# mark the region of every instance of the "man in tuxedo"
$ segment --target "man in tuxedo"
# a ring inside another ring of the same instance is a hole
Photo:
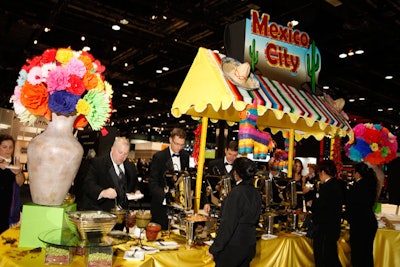
[[[272,157],[268,162],[268,166],[269,170],[268,177],[272,182],[272,194],[273,202],[276,203],[281,203],[283,199],[284,200],[287,200],[286,192],[288,183],[284,177],[284,175],[282,171],[274,164],[276,160]]]
[[[127,160],[128,154],[130,150],[130,143],[128,139],[124,137],[116,137],[111,149],[110,153],[100,157],[96,157],[90,160],[89,167],[86,175],[84,178],[82,189],[82,199],[78,206],[78,210],[101,210],[109,212],[115,207],[117,202],[123,209],[128,209],[129,205],[126,193],[131,192],[140,193],[136,168],[133,162]]]
[[[235,159],[237,158],[238,154],[238,142],[233,140],[228,143],[228,145],[225,149],[225,155],[223,158],[215,159],[209,162],[208,167],[208,173],[215,175],[224,175],[231,174],[232,172],[232,165]]]
[[[169,143],[170,143],[169,148],[165,149],[154,154],[151,163],[149,179],[149,188],[151,196],[151,207],[152,221],[160,224],[163,230],[168,229],[167,204],[167,195],[169,192],[171,185],[170,177],[167,177],[166,174],[186,170],[189,168],[189,153],[181,149],[185,146],[186,137],[186,133],[183,129],[175,128],[170,132]]]
[[[222,158],[215,159],[209,162],[206,172],[208,174],[221,177],[229,175],[231,180],[231,187],[235,186],[236,182],[234,181],[232,169],[232,165],[238,155],[238,144],[236,140],[230,141],[225,149],[225,156]],[[213,193],[214,192],[221,190],[219,183],[221,179],[209,178],[206,182],[206,186],[208,186],[208,182],[211,185]],[[207,202],[203,208],[206,213],[210,213],[210,206]]]

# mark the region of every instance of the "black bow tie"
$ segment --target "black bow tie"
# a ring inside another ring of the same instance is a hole
[[[180,155],[178,154],[172,154],[172,157],[180,157]]]
[[[225,165],[232,165],[232,163],[225,162]]]

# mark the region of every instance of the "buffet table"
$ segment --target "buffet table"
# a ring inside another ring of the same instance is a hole
[[[276,238],[265,240],[260,239],[257,243],[257,250],[255,258],[251,263],[251,267],[264,266],[314,266],[312,246],[311,240],[305,237],[290,233],[278,233]],[[143,261],[129,260],[123,259],[124,251],[117,249],[113,259],[113,267],[131,266],[136,267],[159,267],[168,266],[213,267],[214,264],[207,255],[208,246],[200,246],[193,248],[187,249],[184,244],[184,238],[178,241],[183,245],[177,250],[163,251],[153,254],[146,255]],[[0,267],[20,267],[43,266],[60,266],[58,265],[44,265],[45,249],[35,250],[18,248],[19,228],[14,228],[8,230],[1,234],[0,255]],[[385,229],[378,229],[374,245],[375,267],[400,266],[400,254],[398,250],[400,246],[400,231]],[[344,231],[338,243],[339,258],[343,266],[350,266],[350,248],[348,242],[348,232]],[[85,267],[86,263],[85,256],[75,255],[68,266]]]

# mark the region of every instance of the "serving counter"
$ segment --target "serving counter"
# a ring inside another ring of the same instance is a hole
[[[251,267],[286,266],[302,266],[300,267],[314,266],[312,245],[312,241],[306,237],[290,233],[278,233],[276,238],[265,240],[260,239],[257,243],[256,255],[254,259],[251,263]],[[178,250],[163,251],[153,254],[147,254],[143,261],[129,260],[123,259],[124,252],[120,250],[116,250],[113,257],[113,267],[119,267],[129,266],[136,267],[162,267],[167,266],[204,267],[213,267],[214,264],[207,255],[208,246],[205,245],[187,249],[184,244],[183,238],[178,242],[182,244]],[[60,266],[58,265],[44,265],[44,261],[45,253],[44,249],[34,250],[18,248],[19,228],[14,228],[8,230],[1,234],[0,255],[0,267]],[[387,229],[378,229],[375,240],[374,249],[375,267],[400,266],[400,253],[398,253],[400,245],[400,231]],[[343,266],[350,266],[350,249],[348,241],[348,232],[343,232],[338,244],[338,251],[340,260]],[[76,267],[86,267],[86,261],[84,256],[75,255],[72,260],[69,266]]]

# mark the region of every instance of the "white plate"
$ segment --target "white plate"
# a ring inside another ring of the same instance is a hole
[[[144,253],[145,254],[153,254],[159,252],[160,250],[154,247],[150,246],[141,246],[143,247],[136,246],[132,246],[129,251],[133,252],[136,248],[139,253],[139,251]]]
[[[6,158],[2,156],[0,156],[0,158],[4,160],[6,162],[11,163],[11,158]]]
[[[144,260],[145,253],[141,250],[128,250],[130,251],[126,251],[123,258],[126,260]]]
[[[19,170],[21,168],[18,166],[13,165],[9,165],[4,168],[6,168],[15,170]]]
[[[308,233],[301,231],[294,231],[290,233],[300,236],[304,236]]]
[[[213,244],[214,240],[209,240],[211,241],[204,241],[204,243],[210,246]]]
[[[126,193],[128,200],[137,200],[143,198],[144,196],[143,194],[127,193]]]
[[[179,248],[179,244],[173,241],[164,241],[160,242],[158,241],[153,243],[161,250],[174,250]]]
[[[270,234],[264,234],[260,237],[264,240],[267,240],[277,238],[278,236]]]

